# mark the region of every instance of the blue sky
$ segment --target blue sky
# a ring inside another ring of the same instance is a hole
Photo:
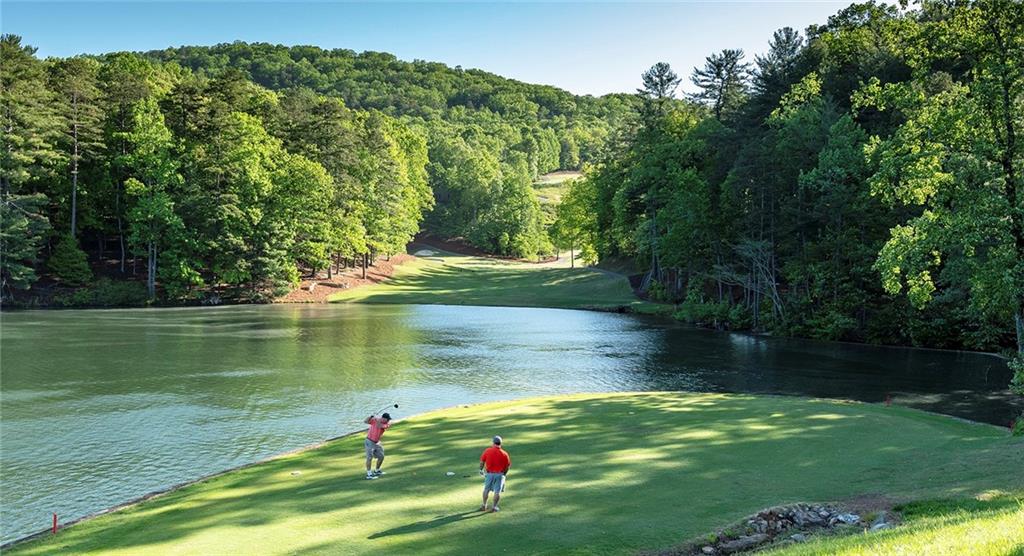
[[[146,50],[183,45],[207,45],[238,40],[390,52],[405,60],[420,59],[480,69],[528,82],[551,84],[582,95],[632,91],[639,85],[639,75],[657,61],[667,61],[684,77],[710,53],[726,48],[743,48],[750,60],[765,49],[774,30],[787,25],[802,30],[811,23],[824,23],[828,16],[848,5],[849,1],[621,3],[546,3],[240,2],[19,2],[3,0],[0,6],[0,26],[4,33],[19,34],[44,57],[127,50]]]

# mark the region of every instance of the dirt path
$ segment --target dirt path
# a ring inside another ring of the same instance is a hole
[[[392,275],[396,266],[415,260],[414,256],[406,254],[393,255],[389,260],[379,259],[372,265],[367,268],[366,279],[362,278],[362,268],[343,269],[341,273],[334,273],[332,278],[328,280],[326,270],[319,272],[316,278],[303,278],[298,288],[276,299],[274,303],[327,303],[330,296],[338,292],[384,281]]]

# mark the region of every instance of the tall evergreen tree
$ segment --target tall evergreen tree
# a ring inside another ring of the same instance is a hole
[[[642,74],[642,87],[637,89],[637,93],[643,100],[642,106],[645,119],[656,119],[664,116],[667,108],[667,103],[675,96],[675,92],[681,80],[668,63],[658,62]]]
[[[78,201],[83,161],[96,162],[105,148],[102,135],[102,113],[98,84],[99,62],[89,58],[79,57],[55,61],[50,68],[50,85],[55,93],[59,113],[63,120],[64,135],[61,145],[69,162],[70,188],[70,236],[75,239],[78,229]]]
[[[39,190],[42,179],[53,177],[53,168],[59,163],[60,153],[54,146],[59,135],[60,121],[53,107],[54,98],[46,86],[44,65],[35,57],[35,49],[21,44],[21,37],[5,34],[0,37],[0,204],[2,224],[0,236],[0,294],[13,295],[13,288],[26,288],[36,280],[35,264],[50,226],[45,210],[47,199]]]
[[[716,119],[722,120],[735,114],[746,98],[748,77],[750,65],[742,62],[745,53],[739,49],[726,49],[718,53],[707,56],[704,68],[694,68],[690,81],[701,90],[691,96],[692,99],[709,105]]]

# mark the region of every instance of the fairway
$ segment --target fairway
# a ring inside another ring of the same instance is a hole
[[[492,553],[627,554],[644,549],[666,548],[771,505],[800,501],[834,501],[867,494],[898,500],[953,496],[967,497],[991,490],[1023,489],[1024,439],[1009,437],[1005,430],[903,408],[766,396],[673,393],[644,394],[590,394],[495,403],[432,412],[397,423],[385,436],[387,476],[370,482],[362,478],[363,435],[352,435],[316,449],[217,477],[117,513],[80,524],[43,541],[20,547],[19,554],[102,552],[106,554],[230,554],[257,551],[266,554],[480,554],[484,545]],[[493,434],[501,434],[513,459],[501,514],[480,514],[477,459]]]
[[[514,306],[567,308],[626,308],[638,312],[656,312],[660,306],[638,299],[633,293],[625,276],[587,268],[570,268],[566,256],[552,263],[526,263],[455,254],[433,249],[435,255],[423,257],[397,267],[392,278],[383,283],[358,288],[330,296],[332,302]]]
[[[540,176],[533,185],[539,201],[544,205],[557,205],[566,191],[569,181],[583,177],[582,172],[574,171],[559,171]]]

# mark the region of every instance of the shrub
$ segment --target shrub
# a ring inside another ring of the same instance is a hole
[[[1015,373],[1011,381],[1010,386],[1011,391],[1020,395],[1024,395],[1024,355],[1018,354],[1008,362],[1009,368]],[[1013,436],[1024,436],[1024,412],[1016,420],[1012,429]]]
[[[69,234],[65,234],[57,244],[47,264],[54,276],[64,284],[70,286],[82,286],[88,284],[93,279],[93,274],[88,264],[85,252],[80,249],[76,240]]]
[[[652,280],[648,288],[647,293],[650,300],[657,302],[665,302],[669,300],[669,296],[666,287],[657,280]]]
[[[834,309],[831,308],[807,320],[808,336],[818,339],[829,340],[841,340],[856,329],[857,325],[856,320]]]
[[[1020,395],[1024,395],[1024,355],[1019,355],[1019,354],[1011,359],[1008,364],[1009,368],[1015,373],[1010,384],[1011,391]]]
[[[147,292],[145,286],[141,283],[129,281],[114,281],[107,278],[102,278],[94,284],[86,288],[82,288],[68,294],[55,297],[54,304],[59,306],[74,307],[117,307],[146,305],[147,299]]]

